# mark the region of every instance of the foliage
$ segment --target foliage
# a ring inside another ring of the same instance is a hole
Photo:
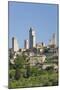
[[[9,79],[10,77],[9,82],[9,88],[14,88],[25,87],[29,87],[33,86],[31,87],[38,86],[49,86],[54,85],[52,86],[57,85],[58,85],[58,72],[55,72],[53,69],[53,67],[49,68],[48,68],[45,70],[40,69],[40,68],[35,66],[31,67],[30,66],[30,65],[26,58],[28,57],[26,56],[17,56],[16,60],[15,61],[15,65],[11,65],[11,68],[9,68]]]
[[[30,69],[30,65],[28,63],[26,66],[26,72],[25,77],[28,78],[29,78],[29,77],[31,74]]]
[[[25,62],[24,58],[22,56],[18,56],[15,61],[15,67],[18,68],[22,68]]]
[[[46,71],[48,70],[44,71],[42,71],[44,72],[40,71],[40,75],[34,76],[36,75],[32,76],[29,76],[29,78],[22,77],[19,79],[17,80],[19,81],[15,80],[10,81],[10,86],[9,84],[10,88],[26,87],[30,87],[33,86],[31,87],[38,86],[49,86],[54,85],[52,86],[58,85],[58,74],[57,73],[50,70],[51,71]]]
[[[15,80],[19,80],[19,79],[21,75],[20,76],[20,71],[18,67],[15,72]]]
[[[11,70],[9,70],[9,79],[14,79],[15,74],[15,70],[13,69]]]

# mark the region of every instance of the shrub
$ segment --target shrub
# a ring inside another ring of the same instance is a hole
[[[18,80],[19,80],[20,76],[20,70],[17,68],[15,72],[15,79]]]
[[[9,70],[9,79],[14,79],[15,71],[16,70]]]

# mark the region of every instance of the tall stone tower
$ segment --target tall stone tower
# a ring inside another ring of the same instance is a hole
[[[25,49],[29,49],[29,41],[28,40],[24,40],[24,47]]]
[[[31,50],[34,46],[35,48],[35,39],[36,39],[35,35],[35,31],[31,28],[30,27],[29,34],[29,47]]]
[[[12,50],[15,52],[17,52],[19,49],[18,43],[16,38],[14,36],[12,39]]]

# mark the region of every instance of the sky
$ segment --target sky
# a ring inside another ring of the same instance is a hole
[[[9,37],[9,47],[12,47],[12,37],[15,37],[17,40],[20,48],[24,48],[24,40],[27,39],[29,40],[29,30],[31,26],[35,31],[36,33],[36,43],[43,42],[47,45],[48,44],[50,39],[51,39],[52,35],[52,34],[57,32],[58,24],[57,26],[58,16],[58,12],[57,14],[58,10],[58,5],[56,4],[44,4],[38,3],[40,4],[36,3],[26,3],[20,2],[10,1],[8,5],[8,21]]]

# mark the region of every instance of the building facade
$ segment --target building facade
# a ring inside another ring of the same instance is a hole
[[[56,45],[56,37],[55,33],[53,33],[52,38],[52,44],[55,45]]]
[[[28,40],[24,40],[24,47],[25,49],[29,49],[29,41]]]
[[[34,47],[35,47],[35,39],[36,39],[35,35],[35,31],[31,28],[30,27],[29,34],[29,47],[30,49]]]
[[[17,52],[19,50],[19,46],[16,38],[14,36],[12,39],[12,48],[13,52]]]
[[[56,35],[57,34],[53,33],[52,37],[49,42],[49,46],[56,47],[57,45],[57,40]]]

